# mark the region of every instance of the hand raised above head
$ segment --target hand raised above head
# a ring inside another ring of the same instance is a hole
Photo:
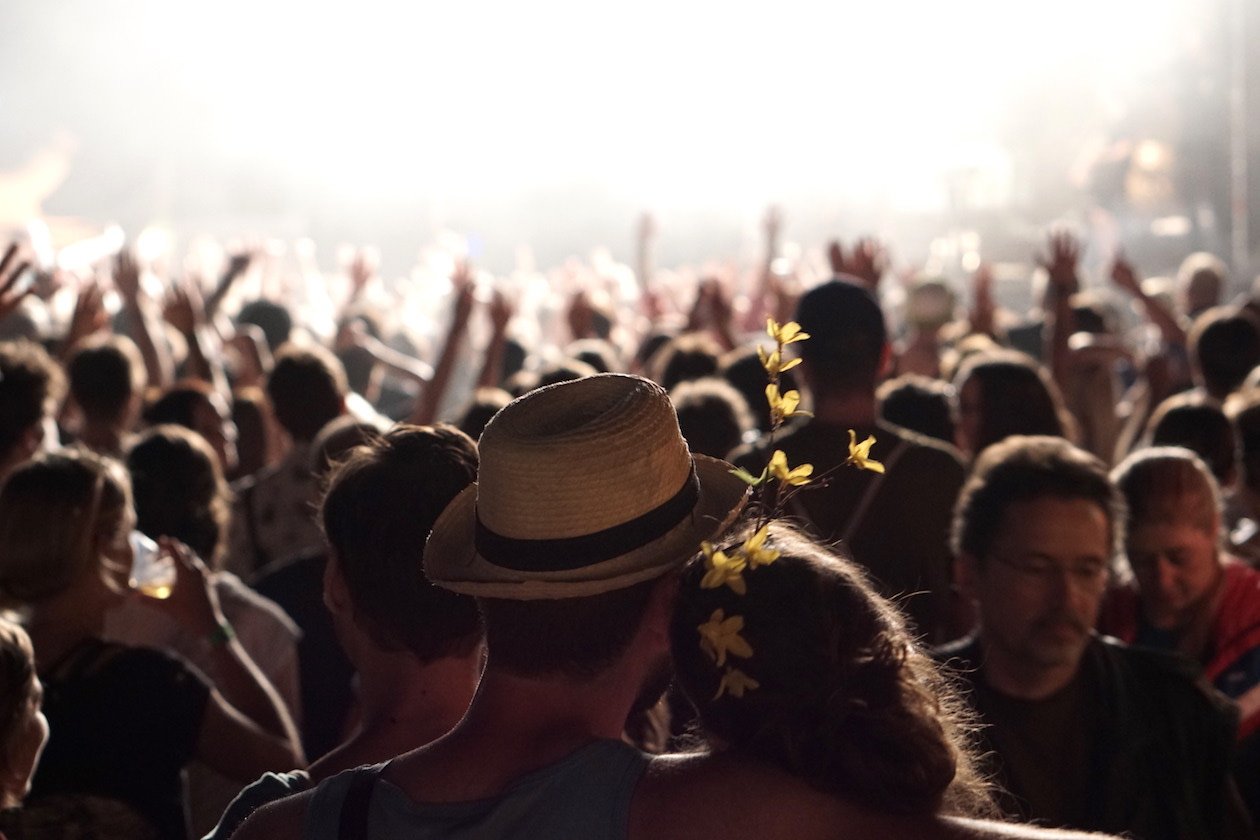
[[[487,310],[495,335],[501,335],[506,332],[507,327],[515,313],[515,306],[504,291],[496,288],[493,293],[487,305]]]
[[[195,283],[187,280],[174,285],[167,295],[163,303],[163,315],[165,320],[186,336],[191,333],[204,321],[201,297]]]
[[[84,285],[78,294],[64,342],[66,349],[73,347],[86,337],[108,328],[109,319],[103,303],[103,292],[97,282],[93,281]]]
[[[29,285],[23,289],[17,289],[18,281],[30,265],[29,261],[19,258],[19,245],[11,242],[0,261],[0,319],[6,317],[18,308],[22,301],[34,291],[34,285]]]
[[[1050,288],[1061,294],[1073,294],[1079,289],[1077,269],[1081,248],[1079,241],[1076,236],[1069,231],[1060,229],[1050,233],[1047,240],[1048,254],[1037,257],[1037,263],[1048,272]]]
[[[129,250],[123,249],[117,256],[114,263],[112,278],[114,286],[127,303],[134,303],[139,299],[142,293],[140,266]]]
[[[1130,294],[1141,296],[1142,292],[1140,278],[1132,264],[1127,260],[1123,253],[1118,251],[1111,267],[1110,276],[1115,285]]]

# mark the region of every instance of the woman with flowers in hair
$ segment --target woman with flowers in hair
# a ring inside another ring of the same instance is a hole
[[[951,684],[914,639],[900,610],[878,593],[858,566],[775,517],[796,493],[823,479],[810,464],[792,465],[778,449],[760,477],[737,471],[761,495],[749,521],[718,546],[709,544],[683,568],[669,637],[678,683],[695,706],[705,748],[691,755],[658,757],[637,789],[630,836],[667,838],[695,836],[813,838],[874,837],[937,838],[1078,837],[1083,835],[987,821],[995,812],[989,786],[978,772],[969,736],[974,725]],[[798,412],[799,396],[777,388],[784,345],[809,338],[795,325],[770,322],[768,331],[778,348],[762,358],[772,381],[766,395],[775,421],[772,436],[786,417]],[[870,457],[873,437],[859,443],[851,431],[847,467],[883,472],[883,465]]]
[[[911,636],[897,607],[878,595],[857,566],[784,523],[775,520],[757,530],[754,522],[735,534],[726,548],[709,547],[683,569],[670,641],[678,682],[696,707],[703,747],[695,753],[656,758],[636,792],[630,836],[660,838],[707,836],[772,838],[1068,838],[1097,836],[994,821],[989,785],[978,773],[969,737],[973,724],[952,686]],[[714,832],[715,815],[721,815],[721,835]]]

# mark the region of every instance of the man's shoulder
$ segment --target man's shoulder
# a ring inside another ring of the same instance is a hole
[[[1179,654],[1129,645],[1110,637],[1100,636],[1089,647],[1088,658],[1110,684],[1103,686],[1116,705],[1124,704],[1131,713],[1143,708],[1156,708],[1187,723],[1196,718],[1203,721],[1211,720],[1231,729],[1237,723],[1237,713],[1235,707],[1206,683],[1196,663]]]
[[[942,441],[880,419],[876,426],[876,437],[882,435],[891,439],[902,449],[901,459],[908,458],[928,464],[933,464],[961,475],[966,471],[962,455],[954,446]]]
[[[314,796],[314,790],[308,790],[264,805],[253,812],[231,836],[235,840],[300,840],[307,810]]]

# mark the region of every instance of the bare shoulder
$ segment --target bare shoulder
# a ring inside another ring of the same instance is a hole
[[[631,811],[630,839],[721,836],[726,840],[776,840],[833,840],[856,837],[923,838],[944,837],[935,817],[890,815],[869,809],[816,790],[798,779],[769,765],[727,754],[666,756],[654,760],[636,789]]]
[[[951,830],[947,836],[954,840],[1000,840],[1004,838],[1012,838],[1032,840],[1097,840],[1116,837],[1108,834],[1068,830],[1043,828],[1031,825],[949,817],[941,819]]]
[[[630,816],[630,840],[669,840],[720,835],[725,840],[847,840],[861,836],[911,840],[1002,840],[1006,838],[1033,840],[1080,840],[1110,837],[1102,834],[1044,829],[1026,825],[934,815],[903,815],[881,812],[811,787],[802,780],[772,766],[731,753],[660,756],[654,759],[636,788]]]
[[[266,804],[254,811],[232,835],[231,840],[300,840],[307,808],[314,795],[314,791],[307,791]]]

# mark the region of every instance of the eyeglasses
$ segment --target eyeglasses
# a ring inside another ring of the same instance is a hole
[[[1029,582],[1041,586],[1049,585],[1065,575],[1073,582],[1086,590],[1103,589],[1108,578],[1109,566],[1107,562],[1102,560],[1088,560],[1067,565],[1062,565],[1049,558],[1039,556],[1015,558],[992,555],[992,559],[1012,570]]]

